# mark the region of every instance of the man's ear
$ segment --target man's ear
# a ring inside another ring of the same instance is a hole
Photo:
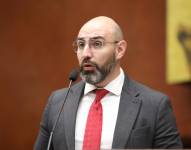
[[[119,43],[117,44],[116,51],[116,59],[119,60],[124,56],[127,48],[127,42],[124,40],[123,40],[119,41]]]

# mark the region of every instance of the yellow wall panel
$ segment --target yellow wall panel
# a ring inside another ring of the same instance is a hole
[[[167,79],[168,83],[177,83],[191,81],[191,0],[168,0],[167,3]]]

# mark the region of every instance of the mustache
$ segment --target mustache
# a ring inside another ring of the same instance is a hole
[[[87,66],[91,65],[89,66],[97,67],[97,64],[96,63],[91,61],[88,59],[84,59],[81,64],[81,67]]]

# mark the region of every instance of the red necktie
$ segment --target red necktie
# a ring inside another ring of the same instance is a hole
[[[83,144],[83,150],[100,150],[101,137],[102,127],[102,107],[101,102],[100,102],[103,97],[108,93],[108,91],[104,89],[97,89],[96,92],[96,97],[90,108],[88,115],[84,137]]]

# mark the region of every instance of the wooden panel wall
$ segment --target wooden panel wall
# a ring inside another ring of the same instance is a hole
[[[1,149],[12,150],[27,150],[32,149],[39,127],[40,118],[48,97],[53,90],[67,86],[68,82],[68,75],[71,69],[78,65],[75,54],[73,53],[71,44],[75,37],[81,25],[90,18],[101,15],[109,16],[117,20],[123,29],[128,43],[128,50],[123,62],[124,69],[130,76],[139,81],[164,92],[171,97],[174,110],[176,115],[178,127],[187,147],[191,144],[185,140],[191,140],[191,84],[171,85],[166,84],[165,77],[165,51],[166,1],[164,0],[97,0],[83,0],[79,1],[73,0],[18,0],[5,0],[7,1],[0,0],[0,15],[1,19],[0,26],[0,103],[0,141]]]

